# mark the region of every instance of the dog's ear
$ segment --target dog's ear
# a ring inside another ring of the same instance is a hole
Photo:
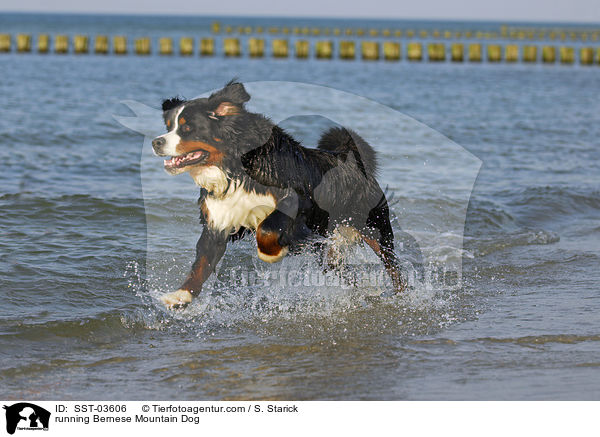
[[[162,102],[162,110],[164,111],[168,111],[176,107],[177,107],[186,102],[187,101],[178,97],[172,97],[174,98],[167,99]]]
[[[226,101],[231,103],[239,107],[243,106],[244,103],[250,100],[250,96],[245,89],[242,83],[238,82],[234,79],[227,84],[224,88],[210,96],[210,99],[218,99],[222,101]]]
[[[230,102],[221,102],[214,111],[215,115],[222,116],[226,116],[239,114],[240,112],[240,107]]]

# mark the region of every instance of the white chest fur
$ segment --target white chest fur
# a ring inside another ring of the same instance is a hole
[[[245,227],[254,230],[274,210],[276,205],[274,197],[244,190],[240,185],[232,182],[228,185],[226,175],[216,167],[205,167],[201,172],[192,175],[197,184],[207,189],[212,194],[206,197],[204,205],[208,226],[223,231],[233,232],[241,227]]]
[[[238,188],[228,192],[223,196],[217,198],[209,196],[205,199],[205,207],[208,213],[208,225],[215,229],[233,231],[238,229],[242,226],[253,230],[275,209],[275,199],[271,196],[258,194],[254,192],[248,192],[239,187]]]

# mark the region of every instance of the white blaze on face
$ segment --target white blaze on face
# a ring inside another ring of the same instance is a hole
[[[186,105],[181,105],[174,118],[174,125],[172,130],[165,134],[156,138],[164,138],[166,142],[164,147],[162,149],[163,155],[177,156],[176,148],[182,138],[176,133],[178,129],[178,123],[179,117],[185,106]]]

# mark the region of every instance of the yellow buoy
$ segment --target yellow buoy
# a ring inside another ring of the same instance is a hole
[[[225,56],[230,57],[237,57],[241,56],[241,49],[240,40],[237,38],[225,38],[224,41],[224,52]]]
[[[561,63],[566,64],[570,64],[574,63],[575,57],[575,52],[573,47],[569,47],[563,46],[559,48],[560,61]]]
[[[278,58],[287,58],[288,56],[288,41],[284,39],[275,39],[272,41],[272,45],[273,57]]]
[[[464,60],[464,44],[460,43],[453,43],[451,46],[451,60],[454,62],[463,62]]]
[[[214,55],[214,46],[215,48],[214,39],[212,38],[202,38],[200,41],[200,55],[203,56],[210,56]]]
[[[250,57],[256,58],[263,57],[264,55],[264,49],[265,43],[264,39],[250,38],[248,42],[249,54]]]
[[[499,45],[493,44],[487,46],[488,62],[500,62],[502,58],[502,54],[501,46]]]
[[[194,53],[194,39],[190,37],[181,37],[179,41],[180,55],[183,56],[192,56]]]
[[[556,61],[556,48],[553,46],[543,46],[542,49],[542,62],[547,63],[555,63]]]
[[[74,52],[77,54],[87,54],[89,51],[89,40],[88,36],[82,35],[76,35],[74,38]]]
[[[473,44],[469,44],[468,49],[469,61],[472,62],[481,62],[482,60],[482,45],[479,43],[475,43]]]
[[[23,53],[26,52],[30,52],[31,50],[31,35],[27,34],[18,34],[17,37],[17,52]]]
[[[211,29],[213,33],[220,33],[221,30],[221,26],[220,22],[216,21],[215,21],[211,23]]]
[[[104,35],[99,35],[95,37],[94,46],[94,52],[97,54],[108,54],[109,49],[108,44],[108,37]]]
[[[581,66],[582,65],[592,65],[594,62],[594,51],[592,47],[582,47],[580,50],[580,55],[579,57]],[[574,57],[574,52],[573,54],[573,59]]]
[[[10,52],[11,50],[11,35],[9,34],[0,34],[0,52]]]
[[[422,44],[418,42],[412,42],[407,44],[407,59],[410,61],[421,61],[423,56],[422,51]]]
[[[445,61],[446,58],[445,53],[445,45],[442,43],[428,43],[428,57],[429,61],[438,62]]]
[[[115,54],[119,55],[123,55],[127,53],[127,40],[125,36],[115,36],[113,39],[113,50]]]
[[[341,59],[345,59],[347,60],[351,59],[355,59],[355,42],[353,41],[340,41],[339,46],[339,55]]]
[[[379,43],[371,41],[362,41],[361,46],[362,60],[378,60],[380,55],[379,54]]]
[[[151,52],[151,45],[150,38],[146,37],[141,37],[143,38],[138,38],[134,40],[135,53],[139,55],[149,55]]]
[[[159,54],[162,55],[172,55],[173,53],[173,43],[172,38],[166,37],[162,37],[164,38],[159,38]]]
[[[308,58],[310,49],[310,46],[309,41],[305,40],[297,40],[295,44],[295,54],[297,58],[302,58],[300,59]]]
[[[319,59],[331,59],[333,55],[333,43],[330,41],[317,41],[315,46],[316,58]]]
[[[69,39],[67,35],[58,35],[55,37],[54,48],[54,52],[60,54],[64,54],[68,53],[69,47]]]
[[[505,48],[505,62],[518,62],[519,58],[519,46],[517,45],[507,45]]]
[[[387,41],[383,43],[383,49],[384,59],[388,61],[396,61],[400,60],[401,56],[401,47],[400,43]]]
[[[523,62],[531,63],[537,61],[537,46],[523,46]]]
[[[39,53],[47,53],[49,52],[50,42],[50,36],[47,34],[39,34],[38,37],[37,44],[37,48]]]

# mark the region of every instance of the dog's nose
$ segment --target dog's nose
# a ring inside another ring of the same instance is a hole
[[[152,145],[154,152],[158,155],[162,154],[162,149],[164,146],[166,142],[164,138],[162,137],[157,137],[152,141]]]

